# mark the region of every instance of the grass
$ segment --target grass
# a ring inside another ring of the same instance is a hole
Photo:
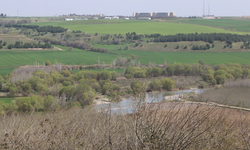
[[[94,44],[93,47],[101,48],[105,48],[109,50],[118,50],[121,46],[123,50],[126,46],[127,45],[104,45],[98,44]]]
[[[12,73],[15,68],[0,68],[0,74],[2,77],[6,74]]]
[[[145,21],[120,20],[82,20],[80,21],[74,21],[66,22],[68,21],[50,22],[32,23],[32,25],[38,25],[43,26],[48,25],[59,26],[70,29],[71,30],[80,30],[89,33],[113,34],[125,34],[129,32],[135,32],[139,34],[150,34],[159,33],[165,35],[173,35],[179,33],[196,33],[194,32],[201,33],[227,33],[244,34],[241,32],[235,32],[217,28],[205,26],[188,24],[172,23],[167,22]]]
[[[0,98],[0,101],[2,101],[7,104],[11,103],[13,99],[14,100],[16,98]]]
[[[52,65],[56,61],[65,65],[81,65],[98,64],[98,57],[100,57],[100,62],[104,62],[109,65],[113,60],[119,56],[123,56],[125,57],[128,55],[133,54],[137,56],[137,60],[140,60],[141,63],[147,64],[150,62],[154,62],[157,64],[163,64],[165,59],[168,64],[179,63],[198,63],[200,59],[204,60],[206,64],[226,64],[231,63],[250,64],[250,52],[160,52],[146,51],[124,50],[119,51],[112,51],[113,54],[105,53],[98,53],[86,51],[38,51],[34,52],[26,51],[4,51],[0,52],[1,59],[0,60],[0,73],[2,76],[13,71],[13,69],[22,65],[33,65],[36,60],[41,64],[48,60],[52,62]]]
[[[2,51],[4,52],[0,52],[1,57],[0,62],[0,67],[7,66],[14,66],[29,65],[33,65],[36,60],[41,64],[44,62],[48,60],[52,62],[54,64],[55,60],[60,63],[67,65],[82,65],[93,64],[97,64],[98,60],[98,57],[100,57],[100,61],[105,63],[108,64],[120,55],[99,53],[87,51],[51,51],[47,51],[27,52],[20,52],[16,51],[12,52],[6,51]]]
[[[207,26],[216,27],[228,30],[235,31],[246,32],[250,32],[250,27],[249,29],[250,23],[250,19],[242,19],[238,18],[240,19],[217,19],[213,20],[195,19],[187,19],[179,20],[179,22],[183,23],[194,24]]]
[[[137,56],[140,56],[136,59],[141,61],[139,62],[146,64],[150,62],[154,62],[157,64],[163,64],[165,59],[166,60],[168,64],[179,63],[198,63],[200,59],[204,60],[206,64],[222,64],[235,63],[246,64],[250,64],[250,59],[249,61],[250,53],[250,52],[160,52],[144,51],[140,51],[124,50],[122,51],[116,51],[115,53],[124,54],[128,55],[133,54]]]
[[[25,42],[29,43],[33,41],[32,39],[28,38],[23,35],[9,34],[0,34],[0,40],[4,41],[2,42],[7,42],[7,45],[9,44],[13,44],[17,41],[21,41],[25,43]],[[3,46],[3,49],[7,49],[7,47],[6,45],[4,48]]]

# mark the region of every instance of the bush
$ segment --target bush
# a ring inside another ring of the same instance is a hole
[[[73,49],[73,47],[68,47],[68,51],[72,51]]]
[[[47,66],[51,66],[52,65],[50,61],[46,61],[45,64]]]
[[[146,92],[144,91],[145,89],[145,83],[141,82],[137,81],[139,80],[136,80],[132,81],[132,82],[130,86],[134,94],[139,94],[143,92]]]
[[[18,106],[18,110],[24,112],[29,112],[35,110],[33,111],[38,111],[44,108],[44,101],[43,97],[39,96],[31,96],[33,97],[28,97],[18,98],[16,102],[17,106]]]
[[[160,91],[162,88],[162,82],[160,80],[156,79],[152,81],[151,81],[149,85],[149,89],[153,91]]]
[[[175,81],[174,81],[169,78],[165,78],[161,80],[163,88],[164,89],[169,90],[167,91],[171,91],[174,87],[175,85]]]

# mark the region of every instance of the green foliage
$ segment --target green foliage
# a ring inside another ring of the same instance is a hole
[[[71,101],[69,100],[73,99],[75,91],[75,90],[74,86],[65,86],[60,90],[59,95],[61,98],[63,95],[64,94],[66,98],[66,101]]]
[[[136,57],[134,54],[130,54],[131,59],[134,60]]]
[[[104,82],[100,84],[102,84],[101,88],[102,86],[102,94],[104,95],[108,93],[112,88],[112,83],[108,80],[104,80],[101,82]]]
[[[174,81],[169,78],[165,78],[161,80],[163,88],[164,89],[169,90],[167,91],[171,91],[175,86],[175,81]]]
[[[18,111],[24,112],[37,111],[42,110],[44,107],[44,101],[43,97],[39,96],[31,96],[33,97],[28,97],[18,98],[16,101],[17,107],[18,105]]]
[[[105,70],[106,71],[102,71],[99,76],[98,79],[99,80],[107,80],[112,78],[112,76],[110,72]]]
[[[145,78],[146,76],[146,69],[137,67],[128,67],[125,72],[125,77],[128,78]]]
[[[42,95],[46,95],[49,91],[49,89],[48,85],[40,83],[38,83],[36,87],[35,88],[35,89],[38,93]]]
[[[31,87],[30,83],[23,83],[22,86],[22,90],[25,92],[31,92]]]
[[[68,71],[61,71],[61,74],[65,77],[70,77],[71,76],[71,72],[67,70]]]
[[[72,84],[68,81],[64,81],[63,84],[63,86],[68,86]]]
[[[118,78],[118,73],[114,71],[112,72],[111,73],[111,80],[116,80],[117,76]]]
[[[50,61],[46,61],[45,64],[47,66],[51,66],[52,65]]]
[[[44,109],[45,111],[52,110],[52,104],[54,103],[55,99],[53,96],[49,95],[45,98],[44,99]]]
[[[143,93],[141,92],[145,92],[145,83],[141,82],[140,82],[137,80],[133,80],[130,86],[133,92],[133,94],[137,95],[138,94]]]
[[[149,85],[149,89],[153,91],[160,91],[162,88],[162,82],[160,80],[156,79],[152,81],[151,81]]]
[[[21,87],[23,92],[23,95],[26,96],[30,94],[31,92],[31,84],[29,83],[23,83]]]
[[[75,99],[83,106],[89,105],[92,104],[95,97],[95,90],[90,87],[92,86],[88,86],[90,85],[84,83],[80,83],[76,88],[75,95],[74,94],[74,99]]]
[[[199,62],[200,65],[204,65],[205,63],[203,59],[200,59]]]
[[[178,64],[174,64],[168,65],[168,68],[167,66],[166,71],[169,76],[174,76],[172,75],[179,76],[183,75],[186,76],[195,76],[200,75],[201,70],[199,65],[198,64],[194,64],[190,65],[191,64],[186,64],[176,63]]]

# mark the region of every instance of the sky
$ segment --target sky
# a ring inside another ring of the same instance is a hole
[[[58,16],[58,15],[74,13],[79,14],[95,14],[116,15],[120,15],[131,16],[133,12],[176,12],[177,16],[181,17],[194,16],[203,16],[203,0],[121,0],[69,0],[17,0],[2,0],[1,5],[0,13],[3,13],[9,16]],[[208,6],[210,2],[210,14],[218,16],[239,16],[250,15],[250,0],[205,0],[206,8],[206,14],[208,14]]]

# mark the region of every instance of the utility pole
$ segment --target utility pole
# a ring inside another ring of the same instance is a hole
[[[208,11],[208,15],[210,15],[210,4],[209,2]]]
[[[203,17],[205,17],[205,0],[203,0]]]

